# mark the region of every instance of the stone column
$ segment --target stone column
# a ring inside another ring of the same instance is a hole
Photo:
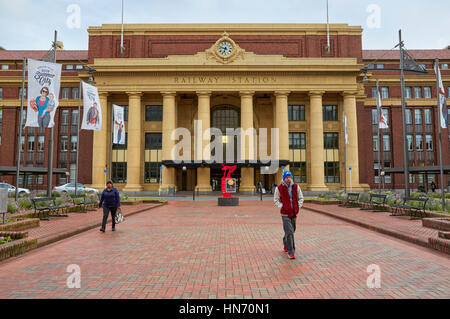
[[[309,190],[318,191],[323,191],[328,189],[324,182],[324,147],[323,122],[322,99],[323,92],[319,91],[309,92],[310,100],[310,108],[309,129],[309,135],[310,145],[307,151],[310,151],[311,165],[311,180],[309,186]]]
[[[141,166],[142,164],[142,144],[141,142],[143,137],[142,128],[142,111],[141,102],[142,92],[127,92],[129,99],[128,108],[128,125],[127,130],[128,134],[127,157],[127,183],[123,191],[142,191],[143,188],[141,184],[141,176],[143,171]]]
[[[103,190],[105,187],[105,175],[104,171],[106,167],[107,163],[106,159],[107,157],[107,148],[108,142],[107,127],[111,121],[108,115],[108,92],[99,92],[99,96],[102,115],[102,125],[100,131],[93,131],[93,150],[92,165],[92,187],[94,188]],[[79,114],[80,118],[82,119],[82,114]]]
[[[209,153],[205,147],[210,144],[210,139],[203,139],[203,135],[205,131],[210,128],[210,103],[211,91],[197,91],[198,101],[198,115],[197,117],[198,121],[201,121],[202,128],[201,132],[201,136],[197,137],[201,140],[195,147],[195,159],[205,161],[210,159],[210,157],[205,158],[203,153],[206,151],[208,155]],[[201,192],[208,192],[213,191],[210,182],[210,167],[198,167],[197,170],[197,184],[195,189]]]
[[[351,178],[352,190],[362,190],[359,180],[359,166],[358,139],[357,116],[356,100],[356,96],[357,92],[344,92],[343,94],[345,113],[347,120],[348,143],[346,146],[346,161],[347,166],[352,168],[351,172],[352,174]],[[347,167],[345,174],[347,174],[347,189],[350,184],[350,177]]]
[[[163,98],[163,107],[162,138],[162,161],[173,161],[172,150],[175,144],[175,141],[171,139],[171,134],[176,128],[176,92],[162,92]],[[162,179],[161,188],[167,189],[167,191],[169,187],[176,187],[176,181],[175,168],[163,166],[162,175]]]
[[[243,131],[241,137],[241,159],[248,161],[257,159],[257,155],[254,149],[254,134],[252,134],[247,137],[244,133],[247,129],[253,129],[253,99],[254,91],[244,91],[240,92],[241,100],[241,127]],[[241,167],[241,179],[240,192],[255,192],[254,177],[254,168],[250,167]]]
[[[278,142],[279,152],[279,160],[289,160],[289,131],[288,108],[288,99],[289,91],[276,91],[275,94],[276,99],[275,110],[276,115],[275,120],[275,127],[279,129],[279,138]],[[279,184],[282,179],[282,171],[280,167],[276,175],[276,183]],[[285,165],[285,169],[289,170],[289,165]]]

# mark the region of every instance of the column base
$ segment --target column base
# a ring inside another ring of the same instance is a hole
[[[327,191],[330,189],[325,185],[308,185],[307,188],[307,190],[312,191]]]
[[[241,185],[239,189],[239,192],[242,193],[254,193],[256,191],[256,187],[253,185]]]
[[[143,186],[139,184],[126,184],[126,185],[123,189],[123,191],[128,192],[138,192],[143,190]]]
[[[195,187],[195,191],[202,192],[212,192],[212,186],[210,185],[198,185],[196,186]]]

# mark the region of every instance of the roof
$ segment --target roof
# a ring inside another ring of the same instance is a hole
[[[434,60],[435,58],[444,59],[442,60],[450,59],[450,49],[439,49],[435,50],[429,49],[431,50],[407,50],[412,57],[417,60]],[[399,50],[363,50],[363,60],[377,60],[375,59],[384,60],[399,60],[400,58]]]
[[[21,60],[24,58],[41,59],[47,54],[48,50],[0,50],[0,60]],[[88,50],[57,50],[57,60],[70,60],[77,61],[79,60],[84,61],[88,60]]]

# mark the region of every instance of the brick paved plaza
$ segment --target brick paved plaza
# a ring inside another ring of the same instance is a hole
[[[328,216],[302,209],[297,226],[296,239],[297,259],[290,261],[282,250],[282,228],[279,213],[271,201],[254,201],[242,200],[239,207],[217,207],[215,200],[203,201],[171,201],[166,205],[131,216],[112,233],[108,224],[107,233],[102,233],[96,228],[0,263],[0,298],[450,298],[450,260],[447,255],[375,232]],[[68,289],[65,283],[70,273],[65,270],[72,263],[81,267],[81,289]],[[381,270],[381,289],[367,288],[367,266],[377,264]]]

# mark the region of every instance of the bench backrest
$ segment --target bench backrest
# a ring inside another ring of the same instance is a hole
[[[378,194],[370,194],[370,201],[373,202],[381,203],[385,203],[387,197],[386,195]]]
[[[75,200],[78,199],[83,199],[83,203],[87,202],[86,201],[86,196],[84,195],[70,195],[70,196],[74,205],[75,203],[76,205]]]
[[[348,193],[347,198],[350,199],[358,199],[360,194],[358,193]]]
[[[419,198],[409,197],[405,197],[404,200],[404,204],[411,202],[419,202],[423,203],[423,208],[425,208],[427,201],[428,203],[429,198]]]
[[[40,198],[33,198],[32,201],[35,208],[38,206],[41,207],[45,207],[52,206],[50,205],[56,206],[56,198],[54,197],[44,197]],[[42,202],[46,202],[49,204],[38,204]]]

